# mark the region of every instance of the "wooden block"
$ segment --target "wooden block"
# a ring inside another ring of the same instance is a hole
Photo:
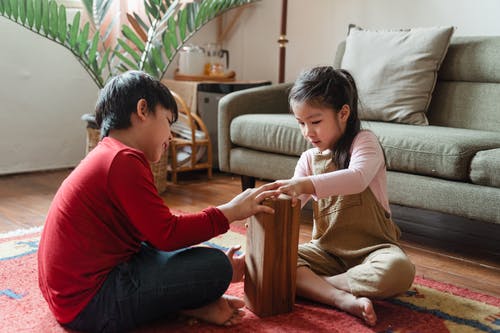
[[[276,214],[268,214],[262,213],[251,217],[248,223],[245,261],[246,265],[244,288],[246,306],[259,317],[271,316],[292,311],[295,300],[298,240],[299,236],[300,210],[300,201],[295,207],[291,207],[291,198],[281,195],[277,200],[267,200],[263,203],[274,208]]]

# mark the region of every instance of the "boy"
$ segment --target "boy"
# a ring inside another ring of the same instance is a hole
[[[61,185],[49,209],[38,252],[39,282],[40,288],[58,322],[69,328],[84,331],[115,332],[128,330],[171,313],[183,313],[218,325],[231,325],[241,322],[243,300],[223,295],[233,277],[242,279],[243,256],[232,258],[237,248],[230,249],[226,255],[219,250],[208,248],[187,248],[227,231],[232,221],[240,220],[259,212],[273,213],[272,209],[260,204],[262,200],[275,194],[273,184],[245,191],[221,206],[208,208],[199,213],[174,216],[157,193],[148,161],[158,161],[171,139],[170,125],[177,119],[177,107],[174,99],[166,87],[145,73],[137,71],[130,71],[115,77],[101,90],[96,107],[96,119],[104,138],[75,169]]]

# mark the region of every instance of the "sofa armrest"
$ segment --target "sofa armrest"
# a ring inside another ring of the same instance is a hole
[[[230,136],[230,127],[232,119],[243,114],[256,114],[289,113],[288,93],[293,83],[286,83],[275,85],[258,87],[234,92],[224,96],[219,102],[218,111],[218,149],[219,167],[222,171],[231,172],[229,158],[232,146]]]

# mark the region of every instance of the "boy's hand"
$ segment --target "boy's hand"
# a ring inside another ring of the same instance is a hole
[[[273,208],[261,204],[264,199],[277,196],[279,194],[276,190],[278,185],[274,183],[271,183],[255,188],[248,189],[234,197],[231,201],[218,207],[226,217],[230,223],[236,220],[241,220],[261,212],[272,214],[275,212]]]
[[[245,254],[240,255],[238,256],[234,256],[235,254],[241,247],[240,245],[235,245],[237,246],[233,246],[228,250],[225,252],[228,257],[233,269],[233,274],[231,282],[233,283],[242,281],[245,273]]]
[[[279,186],[277,190],[280,193],[288,195],[292,198],[292,206],[295,206],[298,200],[298,197],[303,194],[314,194],[315,190],[312,182],[309,177],[301,177],[299,178],[294,178],[286,180],[279,180],[273,183]]]

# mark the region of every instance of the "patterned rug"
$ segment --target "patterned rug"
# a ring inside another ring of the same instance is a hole
[[[417,277],[412,287],[404,295],[384,301],[376,301],[374,306],[379,320],[375,327],[366,327],[360,320],[345,313],[331,308],[299,299],[291,313],[261,319],[247,310],[242,324],[232,328],[217,327],[203,323],[190,324],[186,319],[173,319],[161,321],[140,329],[137,333],[170,332],[324,332],[357,332],[395,333],[400,332],[493,332],[500,333],[500,298],[481,294],[451,285]],[[55,321],[38,289],[36,253],[41,230],[34,229],[20,233],[0,234],[0,332],[68,332]],[[236,244],[245,245],[244,230],[233,229],[227,233],[213,239],[205,244],[223,249]],[[237,283],[230,286],[228,293],[243,298],[243,283]]]

